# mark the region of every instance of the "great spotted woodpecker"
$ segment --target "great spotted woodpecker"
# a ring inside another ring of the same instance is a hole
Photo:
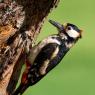
[[[27,67],[22,76],[21,83],[20,85],[14,93],[13,95],[19,95],[17,94],[21,95],[28,87],[33,85],[37,83],[40,80],[50,71],[57,65],[59,64],[62,59],[65,55],[70,49],[78,40],[78,39],[81,38],[81,34],[82,36],[81,32],[83,32],[76,26],[72,24],[68,23],[66,25],[62,25],[57,22],[50,20],[49,21],[50,23],[56,27],[57,27],[58,30],[58,34],[55,34],[50,36],[46,38],[40,42],[35,46],[32,49],[28,58],[28,60],[26,60],[27,66]]]

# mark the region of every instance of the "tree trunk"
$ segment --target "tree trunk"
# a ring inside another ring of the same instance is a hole
[[[0,76],[0,95],[11,95],[15,88],[19,78],[22,66],[24,62],[24,55],[25,47],[28,47],[28,43],[27,45],[25,42],[27,39],[27,37],[24,38],[24,41],[22,40],[20,40],[21,34],[23,34],[26,30],[28,33],[28,37],[29,35],[31,40],[30,43],[32,45],[34,43],[35,39],[39,33],[42,26],[44,22],[44,20],[49,13],[52,8],[57,6],[59,0],[0,0]],[[7,47],[7,52],[5,55],[4,49],[6,49]],[[5,32],[7,35],[6,37],[4,34]],[[20,44],[19,46],[18,48],[18,44]],[[11,55],[10,53],[11,50]],[[29,49],[31,49],[30,47]]]

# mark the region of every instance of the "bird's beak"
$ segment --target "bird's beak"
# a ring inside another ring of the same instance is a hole
[[[49,20],[50,23],[57,28],[59,32],[63,31],[64,30],[64,26],[59,23],[52,20]]]

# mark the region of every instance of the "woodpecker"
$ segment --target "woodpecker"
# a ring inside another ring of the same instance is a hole
[[[20,86],[18,87],[16,91],[14,91],[13,95],[22,95],[26,89],[30,86],[34,85],[35,84],[39,81],[50,71],[57,65],[59,64],[62,59],[65,55],[70,49],[78,40],[80,37],[81,39],[82,34],[82,30],[81,30],[75,25],[68,23],[64,25],[60,24],[59,23],[52,20],[49,20],[49,22],[57,28],[58,32],[58,34],[55,34],[51,35],[38,43],[38,44],[33,47],[27,60],[26,61],[26,69],[23,74],[22,77]]]

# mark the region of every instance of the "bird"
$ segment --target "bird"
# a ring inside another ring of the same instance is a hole
[[[55,67],[58,65],[66,54],[71,48],[82,36],[82,30],[79,29],[76,25],[69,23],[61,24],[55,21],[51,20],[49,20],[50,23],[57,28],[58,32],[57,34],[53,34],[47,37],[41,41],[36,45],[32,48],[30,53],[26,60],[26,68],[22,75],[21,82],[18,88],[14,91],[13,95],[22,95],[26,89],[30,86],[34,85],[38,82],[46,75]]]

